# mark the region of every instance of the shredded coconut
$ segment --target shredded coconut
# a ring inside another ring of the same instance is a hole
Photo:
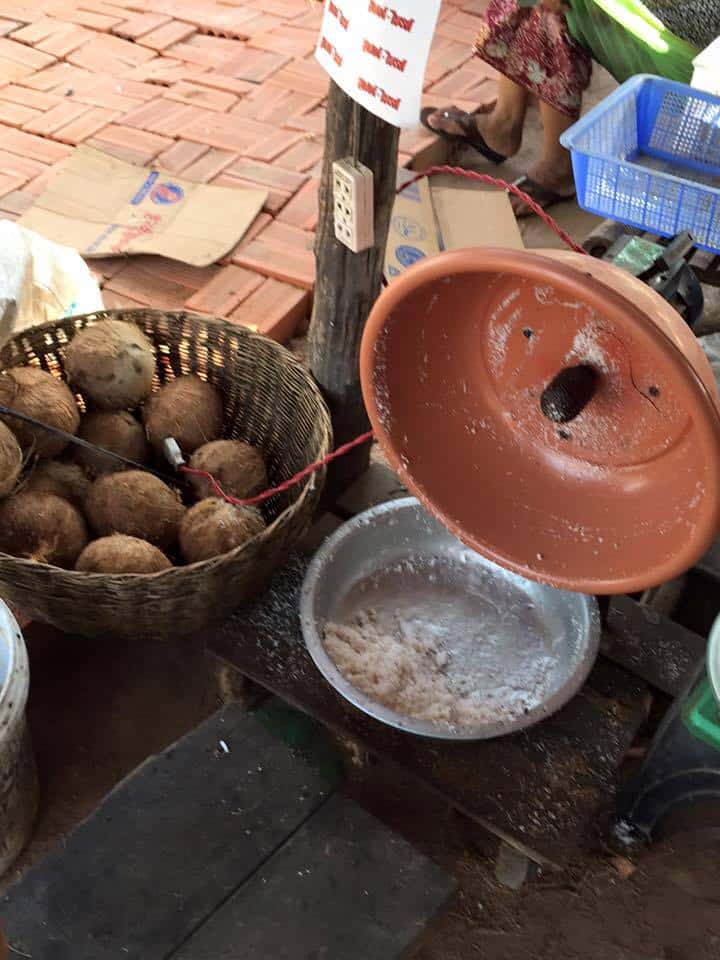
[[[500,657],[506,664],[502,673],[493,669],[491,650],[479,651],[475,662],[468,661],[465,643],[455,645],[442,626],[421,616],[415,617],[368,607],[353,613],[345,623],[328,622],[324,630],[324,646],[339,670],[349,682],[376,702],[404,716],[456,727],[466,727],[510,721],[538,706],[547,694],[553,663],[551,656],[524,656],[521,670],[508,669],[507,656]]]

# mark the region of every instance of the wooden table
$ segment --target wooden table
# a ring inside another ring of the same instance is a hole
[[[619,767],[648,711],[651,686],[673,696],[681,690],[704,651],[704,639],[628,597],[613,598],[601,642],[603,653],[583,690],[562,711],[524,732],[482,742],[450,742],[429,740],[402,733],[364,715],[335,693],[317,671],[304,646],[298,620],[298,594],[308,559],[299,553],[278,572],[268,593],[207,639],[211,650],[256,682],[312,716],[337,733],[361,742],[372,752],[393,761],[447,799],[449,803],[539,863],[563,864],[585,846],[612,817]],[[346,516],[402,492],[391,472],[377,464],[340,502],[339,511]],[[311,548],[342,520],[340,516],[325,516],[308,542]]]

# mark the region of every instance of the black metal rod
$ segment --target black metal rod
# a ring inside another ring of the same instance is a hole
[[[14,418],[39,428],[64,439],[68,442],[100,454],[138,470],[149,472],[169,484],[177,484],[179,479],[177,476],[170,476],[95,444],[54,426],[46,424],[32,417],[9,408],[0,403],[0,415]]]

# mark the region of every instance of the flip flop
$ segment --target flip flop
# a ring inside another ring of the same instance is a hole
[[[430,115],[437,112],[439,108],[433,107],[427,107],[421,111],[421,122],[423,126],[435,135],[454,143],[460,143],[472,147],[493,163],[499,165],[506,161],[507,157],[497,152],[490,147],[482,136],[471,123],[472,114],[455,108],[450,108],[443,111],[444,117],[460,125],[461,129],[467,129],[467,133],[462,135],[449,133],[445,131],[433,128],[428,121]]]
[[[525,175],[512,183],[525,193],[539,205],[543,209],[547,209],[556,204],[571,200],[576,196],[575,192],[567,195],[561,194],[543,186],[529,176]],[[533,216],[533,211],[528,208],[527,211],[516,212],[516,216],[521,217]]]

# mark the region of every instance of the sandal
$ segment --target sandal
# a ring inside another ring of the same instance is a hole
[[[467,132],[463,134],[453,134],[433,128],[428,121],[429,116],[438,112],[438,108],[428,107],[421,111],[421,122],[423,126],[435,135],[454,143],[460,143],[472,147],[493,163],[499,166],[508,158],[494,150],[489,146],[472,121],[473,114],[451,107],[442,111],[443,117],[454,122]]]
[[[533,200],[544,210],[556,204],[566,201],[574,199],[576,195],[575,190],[570,194],[561,194],[543,186],[529,176],[526,175],[513,182],[513,186],[517,187],[525,193]],[[516,216],[521,217],[533,216],[533,211],[528,208],[527,211],[516,212]]]

